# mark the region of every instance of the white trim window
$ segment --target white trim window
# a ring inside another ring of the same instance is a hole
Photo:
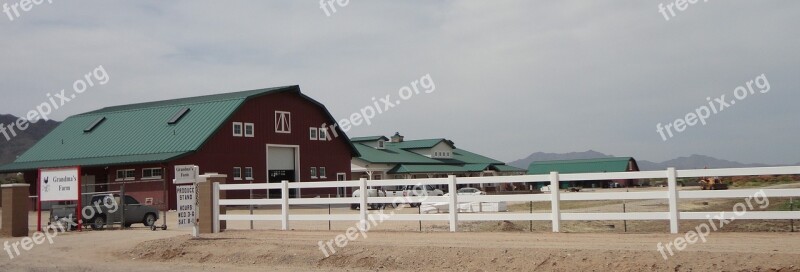
[[[244,176],[246,180],[253,180],[253,167],[245,167]]]
[[[310,140],[318,140],[318,128],[314,127],[311,127],[309,132]]]
[[[254,128],[254,124],[252,123],[244,123],[244,137],[254,137],[254,132],[255,134]]]
[[[287,133],[285,134],[291,133],[291,113],[289,112],[279,111],[275,111],[275,132],[278,133]]]
[[[234,167],[233,170],[233,175],[232,175],[234,180],[242,180],[242,168],[240,167]]]
[[[233,122],[232,125],[232,133],[234,137],[242,137],[243,135],[243,124],[240,122]]]
[[[319,178],[326,178],[326,167],[319,167],[318,174],[319,174]]]
[[[328,139],[328,137],[327,128],[319,128],[319,135],[318,139],[322,141],[327,141]]]
[[[311,167],[310,170],[310,174],[312,179],[316,179],[318,178],[317,173],[317,168],[315,167]]]
[[[163,169],[161,168],[145,168],[143,169],[142,170],[142,179],[161,179],[163,175]]]
[[[380,140],[379,139],[377,148],[380,149],[385,149],[385,142],[384,140]]]
[[[116,181],[131,180],[135,180],[135,169],[122,169],[116,171]]]
[[[437,151],[433,153],[432,157],[435,158],[452,158],[452,152],[441,151]]]

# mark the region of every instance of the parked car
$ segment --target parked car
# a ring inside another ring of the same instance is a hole
[[[124,226],[129,227],[134,224],[143,224],[149,227],[153,227],[159,218],[158,211],[155,207],[140,204],[138,200],[128,195],[124,196],[124,203],[121,210],[118,204],[120,201],[120,196],[115,194],[100,194],[92,197],[89,202],[84,204],[81,211],[83,224],[90,227],[94,230],[100,230],[110,223],[122,223],[122,218],[123,212],[125,217]],[[74,223],[75,218],[76,204],[70,205],[54,205],[51,212],[50,219],[50,224],[60,221],[63,223],[70,223],[63,221],[68,218],[73,218],[73,225],[78,225]],[[93,212],[82,212],[91,208]]]
[[[476,188],[465,187],[458,190],[457,193],[459,195],[485,195],[486,193]],[[445,192],[444,196],[450,196],[450,192],[446,193]]]
[[[420,197],[425,196],[442,196],[444,195],[443,191],[435,188],[430,185],[408,185],[404,190],[404,196]],[[420,206],[420,203],[410,203],[410,207],[416,207]]]
[[[387,196],[385,191],[377,189],[368,188],[367,190],[368,194],[367,197],[385,197]],[[369,205],[369,209],[383,209],[387,204],[385,203],[371,203],[367,205]],[[356,197],[361,197],[361,193],[360,189],[358,189],[353,192],[352,196],[355,198]],[[351,210],[356,210],[360,209],[360,204],[356,203],[351,204]]]
[[[485,195],[486,193],[476,188],[466,187],[464,188],[458,189],[457,194],[460,195]]]

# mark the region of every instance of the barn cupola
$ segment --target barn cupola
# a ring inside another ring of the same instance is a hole
[[[397,131],[395,135],[391,137],[391,142],[394,143],[399,143],[403,142],[404,138],[404,136],[400,135]]]

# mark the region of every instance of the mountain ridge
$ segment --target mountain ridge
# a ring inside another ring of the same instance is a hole
[[[18,129],[15,130],[16,134],[13,138],[8,139],[2,134],[0,134],[0,165],[1,165],[13,162],[17,157],[21,155],[61,123],[50,119],[46,121],[40,120],[34,124],[30,123],[28,128],[22,131]],[[16,122],[20,118],[13,115],[5,114],[0,114],[0,124],[7,127],[8,125]],[[11,132],[7,132],[11,138]]]

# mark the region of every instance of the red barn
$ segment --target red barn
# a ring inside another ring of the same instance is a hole
[[[84,191],[89,193],[119,189],[125,183],[125,192],[144,202],[149,202],[162,207],[165,191],[169,209],[175,209],[175,187],[172,183],[175,165],[198,165],[202,173],[218,173],[228,175],[228,183],[290,182],[349,180],[351,158],[360,156],[343,131],[333,125],[336,121],[322,104],[301,93],[299,86],[282,87],[145,103],[110,107],[70,117],[11,164],[0,167],[2,173],[24,173],[25,181],[32,184],[31,193],[35,196],[37,169],[71,166],[81,166]],[[292,191],[292,197],[337,194],[334,189]],[[267,198],[267,192],[254,192],[256,198]],[[246,194],[229,195],[229,198],[250,198]]]

